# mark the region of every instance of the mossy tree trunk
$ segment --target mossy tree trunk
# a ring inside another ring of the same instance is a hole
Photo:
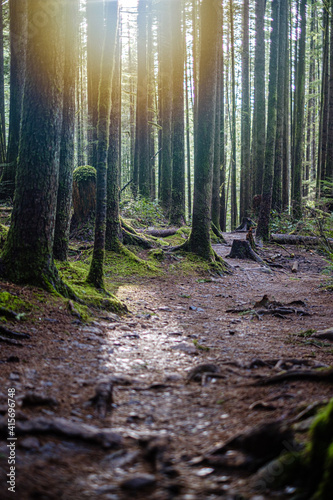
[[[277,115],[277,88],[278,66],[278,51],[279,29],[279,22],[280,0],[273,0],[272,5],[272,14],[270,54],[269,75],[269,91],[268,102],[267,129],[265,159],[265,163],[262,194],[258,224],[256,234],[257,239],[261,240],[268,241],[269,237],[269,226],[272,197],[272,193],[274,169],[276,129]]]
[[[241,166],[240,211],[240,218],[249,217],[251,209],[251,187],[250,183],[251,179],[250,164],[250,131],[251,127],[250,112],[250,76],[249,71],[250,67],[249,52],[249,0],[244,0],[243,5],[243,36],[242,59],[242,100],[241,123]]]
[[[220,143],[220,124],[221,112],[220,108],[221,102],[221,53],[221,47],[218,43],[218,59],[217,63],[218,67],[217,76],[216,99],[215,114],[214,151],[213,168],[212,197],[212,208],[211,210],[212,224],[216,231],[220,233],[220,188],[221,166],[221,161],[220,156],[221,152]],[[220,33],[219,39],[221,39],[221,35]]]
[[[302,185],[304,146],[304,114],[305,92],[305,58],[306,14],[306,0],[301,0],[300,9],[301,22],[300,27],[301,35],[300,33],[296,79],[296,92],[294,118],[294,148],[292,162],[292,171],[293,175],[292,184],[292,207],[294,218],[298,220],[302,218]]]
[[[68,249],[72,199],[73,183],[74,155],[75,113],[75,90],[78,36],[78,21],[79,5],[78,0],[72,0],[66,3],[65,36],[65,63],[64,84],[63,107],[63,115],[61,137],[59,177],[54,243],[54,257],[62,261],[66,261]]]
[[[236,91],[235,84],[236,86],[235,73],[235,58],[234,35],[234,0],[229,0],[230,35],[231,51],[231,152],[231,184],[230,188],[231,192],[231,230],[236,229],[238,213],[237,204],[237,178],[236,151]]]
[[[278,89],[277,98],[277,115],[276,136],[273,183],[272,200],[272,208],[280,213],[282,209],[282,176],[284,156],[283,157],[284,129],[284,122],[285,120],[284,113],[289,111],[285,109],[285,93],[284,89],[285,81],[285,68],[286,48],[287,38],[286,33],[288,26],[288,0],[281,0],[280,13],[279,53]]]
[[[215,121],[217,70],[217,49],[219,41],[219,33],[221,18],[221,3],[217,1],[203,0],[201,6],[201,25],[200,38],[201,42],[198,107],[197,140],[194,169],[194,190],[193,209],[192,228],[189,240],[185,243],[184,248],[206,259],[210,260],[214,259],[210,239],[212,187]]]
[[[6,159],[6,136],[5,113],[5,103],[4,80],[4,41],[3,30],[4,26],[3,19],[3,3],[1,0],[0,5],[0,161],[2,165]]]
[[[147,86],[148,82],[147,75],[147,0],[139,0],[138,5],[138,16],[137,21],[138,31],[137,46],[138,50],[137,73],[137,116],[136,139],[138,179],[139,194],[149,200],[150,194],[149,150],[148,147],[148,90]]]
[[[64,287],[59,278],[53,262],[53,246],[59,167],[59,161],[63,100],[64,64],[64,2],[60,0],[50,0],[42,4],[36,0],[29,0],[28,5],[28,31],[30,35],[27,42],[26,74],[19,159],[17,167],[16,187],[11,224],[2,257],[1,268],[3,276],[16,283],[26,283],[64,292]],[[42,8],[44,23],[36,27],[36,20],[41,14]]]
[[[119,209],[119,162],[120,158],[119,153],[120,119],[119,121],[121,111],[120,100],[121,96],[120,91],[120,41],[118,35],[117,42],[112,87],[112,103],[110,119],[109,140],[107,178],[107,210],[106,233],[106,250],[119,251],[121,233]]]
[[[220,161],[221,165],[220,182],[220,227],[222,231],[226,231],[226,188],[225,184],[226,180],[225,135],[225,111],[224,100],[225,88],[224,65],[223,31],[223,20],[224,16],[223,11],[223,7],[222,5],[221,20],[221,38],[220,42],[221,46],[220,75],[220,140]]]
[[[266,121],[265,102],[265,40],[264,21],[266,0],[256,0],[255,9],[256,22],[255,20],[256,37],[254,71],[254,100],[253,123],[252,148],[253,182],[253,195],[260,195],[262,191],[262,186],[265,158],[265,140],[266,134],[265,125]]]
[[[88,163],[96,168],[97,158],[97,137],[98,115],[98,103],[101,61],[104,32],[104,1],[87,0],[86,5],[87,27],[87,74],[88,106]]]
[[[161,0],[159,10],[160,8],[160,69],[161,85],[160,89],[161,109],[161,124],[162,128],[161,133],[161,169],[159,183],[159,197],[161,205],[167,216],[170,212],[172,181],[171,125],[172,117],[172,78],[171,37],[172,39],[171,30],[170,0]]]
[[[98,121],[97,136],[98,141],[97,148],[97,162],[96,209],[95,232],[93,255],[87,279],[88,282],[99,288],[104,288],[104,265],[106,222],[107,189],[107,158],[109,142],[109,134],[111,103],[111,94],[114,59],[116,36],[118,20],[118,1],[107,2],[107,15],[101,69],[101,75],[99,89]]]
[[[172,185],[170,215],[170,224],[179,226],[185,223],[185,148],[184,125],[184,45],[181,24],[181,2],[178,0],[172,0],[171,5],[172,33],[172,56],[173,84],[172,93],[173,97],[172,104]]]
[[[15,179],[19,146],[20,130],[21,126],[22,108],[25,74],[26,41],[27,15],[27,1],[23,0],[19,1],[15,0],[9,0],[10,20],[10,107],[9,124],[8,145],[6,159],[7,164],[3,171],[1,179],[1,200],[13,199],[15,187]]]

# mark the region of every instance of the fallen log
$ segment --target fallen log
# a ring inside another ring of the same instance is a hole
[[[285,244],[294,245],[301,244],[309,246],[315,246],[320,244],[323,242],[323,238],[312,236],[292,235],[286,234],[271,234],[271,241],[275,243],[281,244]],[[333,238],[327,238],[326,241],[333,247]]]
[[[174,235],[178,230],[180,228],[176,228],[172,227],[174,228],[160,229],[154,229],[154,228],[144,231],[144,234],[150,235],[151,236],[158,237],[162,238]]]

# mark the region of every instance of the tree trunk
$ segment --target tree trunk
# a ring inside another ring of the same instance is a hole
[[[258,195],[262,193],[262,186],[265,158],[265,140],[266,134],[265,125],[266,121],[265,116],[265,36],[264,25],[265,7],[266,3],[265,0],[256,0],[255,12],[256,18],[256,39],[255,52],[254,75],[254,101],[253,124],[252,150],[253,160],[252,162],[254,171],[253,174],[254,187],[253,194]]]
[[[0,160],[1,164],[4,164],[6,159],[6,132],[5,109],[5,103],[4,80],[4,47],[3,24],[3,10],[2,1],[0,1]]]
[[[138,39],[137,86],[137,126],[136,131],[137,153],[139,189],[139,194],[148,200],[150,196],[150,182],[149,161],[148,138],[148,91],[147,86],[148,82],[147,75],[147,0],[139,0],[138,5],[138,29],[137,33]]]
[[[232,101],[231,136],[232,147],[231,158],[231,230],[235,229],[237,222],[237,193],[236,162],[236,108],[235,77],[235,61],[234,38],[234,13],[233,0],[230,0],[230,23],[231,45],[231,83]]]
[[[6,160],[7,165],[4,169],[1,179],[1,199],[13,199],[15,187],[15,179],[19,146],[20,133],[22,114],[22,107],[24,86],[25,74],[25,68],[27,25],[27,4],[26,0],[17,1],[9,0],[10,18],[10,108],[9,125],[8,144]]]
[[[221,48],[219,43],[217,48],[218,52],[217,57],[217,82],[216,95],[215,118],[214,152],[213,165],[212,201],[212,225],[216,227],[217,232],[221,232],[220,223],[220,191],[221,163],[220,156],[221,152],[220,143],[220,127],[221,109],[220,111],[221,97],[220,93],[221,91]],[[219,32],[219,42],[221,37]]]
[[[284,127],[285,119],[284,115],[285,109],[285,94],[284,90],[285,80],[285,66],[287,37],[288,17],[288,0],[281,0],[280,5],[280,21],[279,46],[279,66],[278,77],[277,108],[276,141],[275,148],[274,171],[272,197],[272,208],[280,213],[282,209],[282,178],[284,155],[283,157],[284,137]]]
[[[241,175],[240,210],[240,214],[241,218],[250,216],[251,208],[251,188],[250,155],[250,130],[251,126],[250,119],[250,106],[249,73],[249,0],[243,0],[243,36],[242,59],[242,103],[241,126]]]
[[[98,288],[104,289],[104,264],[107,196],[106,191],[107,156],[109,141],[109,133],[111,102],[111,93],[115,46],[118,17],[118,1],[113,1],[107,3],[107,16],[104,45],[101,68],[101,75],[99,89],[98,125],[97,136],[98,140],[97,155],[97,176],[96,209],[95,233],[93,254],[88,276],[87,281]]]
[[[274,169],[275,145],[277,113],[277,88],[278,66],[278,51],[279,29],[279,20],[280,0],[273,0],[272,5],[272,14],[270,54],[269,75],[269,88],[268,103],[267,126],[266,148],[265,153],[265,165],[263,183],[262,195],[259,218],[256,233],[256,239],[268,241],[269,237],[269,226],[271,206]]]
[[[179,226],[185,223],[185,149],[184,126],[184,47],[181,23],[181,7],[182,5],[180,0],[172,0],[171,5],[172,37],[172,56],[173,82],[172,91],[173,95],[172,112],[172,185],[170,215],[170,224]]]
[[[225,89],[224,66],[224,57],[223,34],[223,22],[224,18],[223,9],[222,5],[221,12],[221,38],[220,42],[221,50],[221,58],[220,65],[221,63],[220,84],[220,160],[221,164],[220,181],[220,225],[221,231],[226,231],[226,191],[225,187],[226,179],[226,166],[225,143]]]
[[[333,0],[331,0],[330,5],[330,65],[329,88],[329,99],[328,122],[327,152],[326,164],[325,171],[324,181],[326,181],[326,185],[323,186],[323,193],[326,199],[328,199],[328,205],[331,211],[333,210]]]
[[[201,30],[200,34],[201,44],[200,63],[197,138],[194,172],[194,191],[192,228],[188,244],[189,250],[206,259],[212,259],[213,252],[210,241],[212,187],[215,114],[217,70],[217,51],[221,3],[216,1],[203,0],[201,6]]]
[[[64,81],[63,112],[60,153],[59,182],[57,201],[57,206],[53,252],[55,258],[65,262],[67,258],[71,213],[73,182],[74,156],[75,116],[75,89],[76,73],[77,51],[78,14],[79,4],[77,0],[72,0],[66,3],[65,34],[65,68]]]
[[[107,166],[107,209],[106,232],[106,250],[119,251],[119,247],[121,234],[119,207],[119,156],[120,116],[121,110],[120,101],[121,97],[120,88],[120,38],[118,35],[112,84],[112,91],[109,136],[109,144]]]
[[[87,0],[86,5],[87,27],[87,75],[88,97],[88,163],[96,168],[97,162],[97,137],[98,115],[98,102],[101,62],[104,32],[104,22],[103,1]]]
[[[62,0],[52,0],[42,5],[36,0],[29,0],[28,5],[28,31],[31,35],[27,41],[26,74],[19,159],[17,167],[16,188],[11,224],[2,257],[2,275],[14,282],[41,286],[49,290],[65,291],[53,263],[53,246],[59,167],[60,139],[61,135],[64,77],[64,8]],[[45,23],[36,27],[35,21],[43,8]]]
[[[329,77],[329,13],[326,4],[323,9],[324,28],[323,31],[323,61],[322,72],[321,95],[320,121],[319,132],[318,156],[317,173],[316,194],[318,199],[322,196],[321,189],[321,183],[325,176],[326,157],[327,147],[328,119],[328,105],[329,107],[328,99]]]
[[[306,25],[306,0],[301,0],[300,9],[301,22],[300,27],[301,32],[299,42],[299,52],[297,66],[296,97],[294,116],[294,128],[295,132],[294,145],[293,168],[292,169],[293,174],[292,191],[292,206],[294,218],[298,220],[302,218],[302,184],[303,162],[303,146],[304,112],[305,90],[305,47]]]
[[[169,0],[162,0],[160,3],[160,13],[161,17],[160,22],[161,33],[160,56],[161,88],[160,87],[161,109],[161,124],[162,128],[161,157],[161,167],[160,190],[159,196],[161,205],[167,217],[170,213],[172,178],[172,164],[171,141],[172,100],[172,77],[171,70],[172,66],[171,49],[171,27],[170,4]]]

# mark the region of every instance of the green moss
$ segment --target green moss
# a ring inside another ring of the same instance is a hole
[[[7,238],[8,231],[8,227],[3,225],[4,224],[0,224],[0,249],[2,249]]]
[[[88,264],[81,261],[72,263],[68,262],[64,263],[58,263],[58,269],[61,276],[64,281],[69,283],[72,289],[78,298],[83,301],[86,305],[118,313],[125,312],[127,309],[125,305],[120,300],[113,296],[98,290],[93,286],[86,282],[86,277],[88,270]],[[76,309],[80,306],[75,305]]]
[[[96,180],[96,169],[93,167],[88,165],[86,166],[80,166],[76,168],[73,172],[73,180],[77,183],[86,182],[92,180]]]
[[[123,246],[120,253],[106,252],[105,265],[106,277],[111,277],[118,276],[116,277],[139,276],[152,276],[160,273],[160,270],[155,265],[140,258],[131,251],[124,247]]]
[[[150,257],[155,260],[160,261],[160,262],[164,260],[165,256],[163,251],[160,249],[155,249],[148,252],[149,257]]]
[[[33,307],[31,304],[8,292],[2,291],[4,292],[0,292],[0,307],[1,307],[5,309],[9,309],[17,313],[27,312],[31,311]]]

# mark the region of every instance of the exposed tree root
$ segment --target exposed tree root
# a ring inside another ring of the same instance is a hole
[[[326,381],[331,382],[333,379],[333,368],[326,370],[299,370],[284,372],[275,376],[263,378],[250,385],[258,386],[265,385],[271,385],[279,383],[288,380],[303,380],[322,381]]]

